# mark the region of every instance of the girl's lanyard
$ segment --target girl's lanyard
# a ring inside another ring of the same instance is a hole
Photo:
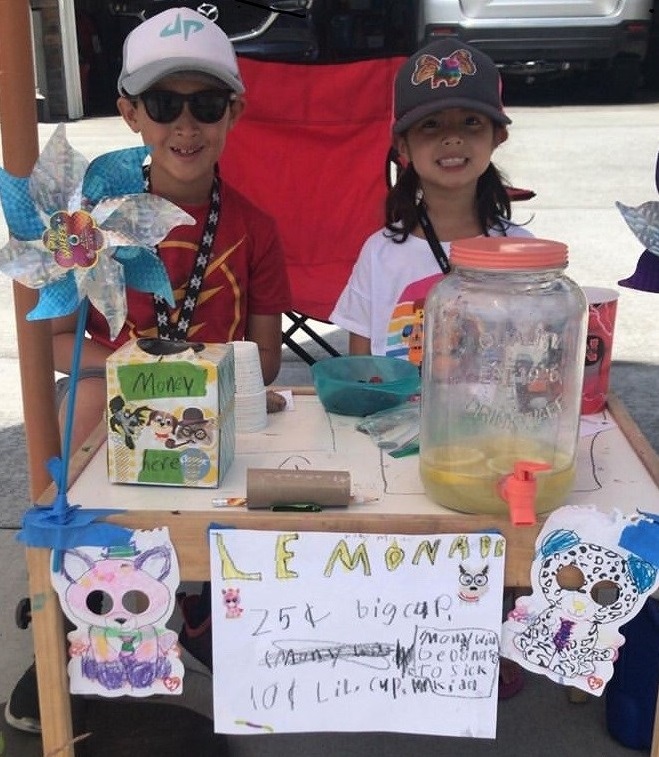
[[[443,274],[448,274],[451,270],[448,258],[436,234],[428,216],[425,206],[422,201],[417,204],[417,213],[419,221],[426,238],[437,261]]]
[[[169,308],[164,298],[158,295],[153,296],[158,335],[159,339],[185,341],[192,321],[207,266],[211,256],[219,223],[221,210],[221,188],[217,165],[216,166],[210,196],[209,208],[198,248],[197,256],[187,286],[185,294],[176,323],[172,324]],[[149,166],[145,166],[144,171],[146,191],[150,191],[150,177]]]

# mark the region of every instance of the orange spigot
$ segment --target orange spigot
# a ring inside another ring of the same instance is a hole
[[[512,525],[532,525],[536,523],[535,503],[537,488],[537,481],[534,472],[552,469],[549,464],[525,460],[515,461],[513,472],[503,477],[499,482],[497,487],[499,496],[508,504]]]

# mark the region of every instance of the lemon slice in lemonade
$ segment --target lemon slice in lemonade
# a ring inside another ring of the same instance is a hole
[[[447,445],[435,448],[432,452],[433,463],[440,467],[454,469],[474,466],[484,460],[485,455],[481,450],[471,447],[456,445]]]
[[[506,453],[488,459],[486,463],[487,468],[497,474],[505,475],[513,472],[515,463],[521,460],[532,462],[547,464],[548,461],[535,455]]]

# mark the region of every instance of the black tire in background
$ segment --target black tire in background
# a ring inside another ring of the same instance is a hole
[[[606,101],[613,103],[622,103],[635,101],[642,82],[642,61],[638,56],[628,55],[620,55],[613,60],[609,69],[604,73],[604,77],[601,83],[603,96]]]
[[[644,87],[649,90],[654,91],[659,91],[659,0],[654,0],[652,12],[653,16],[651,25],[648,51],[643,64]]]

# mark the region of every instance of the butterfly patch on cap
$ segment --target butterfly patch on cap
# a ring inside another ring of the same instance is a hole
[[[425,54],[418,58],[411,80],[414,85],[419,85],[429,80],[432,89],[436,89],[442,85],[449,87],[456,87],[460,82],[463,75],[473,76],[477,70],[470,52],[464,49],[459,49],[450,55],[439,59],[433,55]]]

